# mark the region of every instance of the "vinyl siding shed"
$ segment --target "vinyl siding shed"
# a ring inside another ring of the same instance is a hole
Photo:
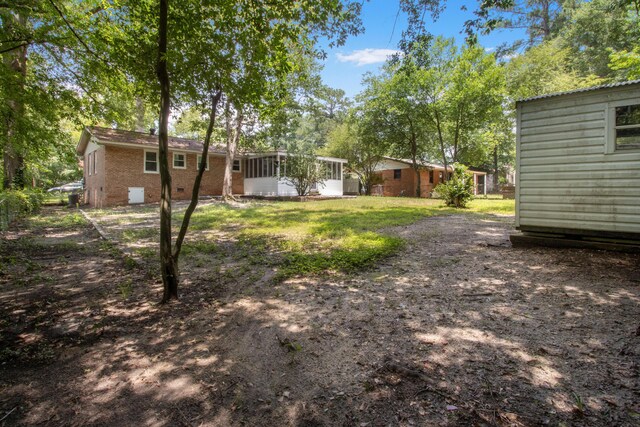
[[[516,227],[523,232],[554,233],[566,235],[617,238],[640,240],[640,80],[527,99],[517,102]]]

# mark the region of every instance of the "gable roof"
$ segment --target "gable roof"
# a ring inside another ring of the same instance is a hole
[[[577,89],[569,91],[559,92],[541,95],[518,100],[517,99],[517,103],[527,102],[530,101],[555,97],[560,96],[593,91],[604,89],[622,87],[624,86],[640,84],[640,79],[636,80],[601,85],[590,87]]]
[[[89,142],[92,140],[99,144],[131,146],[138,146],[141,148],[158,148],[158,135],[148,133],[122,130],[93,126],[84,128],[77,146],[76,151],[79,155],[83,155]],[[180,151],[185,151],[198,153],[202,152],[203,142],[196,140],[174,137],[170,136],[168,140],[169,149]],[[209,148],[209,153],[216,154],[225,154],[225,147],[222,145],[215,145],[211,144]]]

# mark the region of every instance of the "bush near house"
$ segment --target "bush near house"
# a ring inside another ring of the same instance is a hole
[[[469,201],[473,200],[473,176],[467,172],[467,167],[461,164],[453,164],[453,172],[451,178],[444,183],[438,185],[435,190],[443,199],[447,206],[452,206],[456,208],[465,208]]]
[[[44,199],[44,194],[38,190],[5,190],[0,193],[0,230],[5,230],[9,224],[18,218],[29,214],[36,213],[40,208]]]

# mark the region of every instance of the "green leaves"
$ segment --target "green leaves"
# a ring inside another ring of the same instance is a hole
[[[469,201],[473,200],[473,178],[472,174],[468,173],[467,169],[464,165],[455,163],[453,166],[453,172],[451,178],[446,182],[435,187],[435,192],[439,194],[443,199],[447,206],[452,206],[456,208],[465,208]]]

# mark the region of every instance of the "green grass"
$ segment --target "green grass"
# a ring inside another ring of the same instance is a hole
[[[43,201],[43,205],[66,205],[68,202],[68,197],[67,193],[52,192],[54,193],[44,193]]]
[[[76,210],[67,210],[62,208],[52,212],[50,211],[29,217],[27,221],[30,228],[73,228],[89,224],[82,214]]]
[[[485,199],[479,198],[472,201],[468,209],[470,212],[492,214],[511,215],[515,215],[515,200],[501,199]]]
[[[405,226],[427,217],[438,215],[459,214],[484,216],[491,214],[513,215],[515,201],[498,199],[479,199],[472,201],[467,209],[458,210],[446,207],[441,200],[408,198],[359,197],[354,199],[329,200],[314,202],[262,202],[254,201],[238,204],[213,203],[200,206],[192,216],[190,227],[182,252],[184,264],[205,268],[219,268],[227,262],[233,263],[233,274],[251,270],[257,277],[264,268],[277,268],[277,280],[298,275],[318,274],[328,271],[353,272],[370,266],[382,259],[397,253],[405,244],[404,240],[388,230],[393,227]],[[158,233],[157,209],[143,208],[94,210],[93,214],[125,244],[132,246],[132,250],[147,260],[154,261],[157,256]],[[183,208],[175,208],[173,221],[175,234],[182,219]]]
[[[206,205],[194,213],[191,224],[192,230],[222,231],[232,231],[243,245],[252,248],[254,253],[247,249],[247,258],[265,260],[254,251],[280,254],[279,277],[283,278],[295,275],[320,273],[329,270],[354,271],[371,265],[379,260],[395,253],[403,246],[404,242],[401,238],[384,233],[384,228],[408,225],[428,216],[456,213],[513,214],[514,205],[513,200],[475,199],[466,210],[456,210],[445,207],[440,200],[404,198],[359,197],[355,199],[336,200],[301,203],[297,202],[257,203],[239,207],[222,204]]]

